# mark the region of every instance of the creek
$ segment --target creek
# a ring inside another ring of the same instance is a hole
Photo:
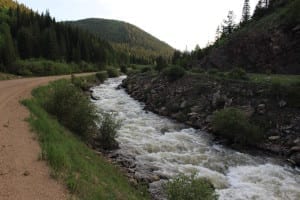
[[[134,158],[135,168],[140,169],[151,169],[151,173],[160,177],[164,177],[171,178],[181,173],[186,174],[196,173],[197,176],[207,178],[214,184],[220,200],[244,200],[248,199],[263,200],[280,200],[278,199],[296,200],[300,199],[300,171],[278,162],[275,159],[264,156],[256,156],[239,152],[218,144],[213,141],[211,135],[205,132],[184,125],[169,119],[144,110],[144,105],[130,97],[125,90],[118,88],[125,76],[109,79],[99,86],[92,88],[93,95],[99,98],[99,100],[93,101],[97,108],[102,111],[115,113],[116,118],[121,121],[121,127],[118,132],[116,140],[119,142],[120,148],[117,152],[122,155]],[[150,188],[157,184],[154,182],[150,184]]]

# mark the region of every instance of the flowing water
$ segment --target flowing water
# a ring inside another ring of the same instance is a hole
[[[153,173],[161,176],[172,177],[180,173],[188,174],[195,173],[200,177],[206,177],[213,183],[219,196],[219,199],[230,200],[241,200],[250,199],[261,200],[300,199],[300,175],[299,170],[278,164],[272,159],[264,157],[253,156],[230,149],[220,145],[214,144],[209,134],[183,125],[161,116],[143,110],[144,105],[134,100],[122,89],[117,89],[117,87],[125,77],[109,79],[103,84],[93,88],[94,96],[101,98],[94,102],[98,108],[104,111],[116,113],[117,119],[121,120],[122,125],[117,136],[117,140],[120,144],[120,152],[134,157],[138,166],[150,166],[154,169]]]

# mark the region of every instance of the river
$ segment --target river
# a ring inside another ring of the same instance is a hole
[[[180,173],[188,174],[195,173],[200,177],[206,177],[214,184],[220,200],[282,200],[300,200],[300,171],[292,168],[283,164],[279,164],[272,158],[250,155],[236,151],[214,143],[210,135],[204,132],[181,124],[169,119],[144,110],[144,105],[133,99],[122,89],[116,89],[120,85],[125,76],[120,77],[108,79],[105,83],[92,89],[94,94],[99,100],[93,101],[98,109],[108,112],[114,112],[117,119],[121,121],[121,127],[117,135],[117,140],[120,145],[119,153],[134,157],[137,166],[150,166],[154,169],[152,173],[162,176],[171,178]]]

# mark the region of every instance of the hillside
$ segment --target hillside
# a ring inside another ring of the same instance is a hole
[[[103,39],[111,42],[115,48],[119,49],[124,50],[137,57],[142,57],[151,58],[155,57],[159,55],[163,55],[167,57],[173,53],[173,48],[164,42],[161,41],[148,33],[137,27],[131,24],[122,21],[102,19],[91,18],[77,21],[67,22],[71,24],[85,29],[99,36]]]
[[[1,0],[0,3],[0,8],[4,7],[7,8],[16,8],[18,4],[14,1],[10,0]]]
[[[0,8],[0,71],[14,74],[30,76],[33,75],[49,75],[69,73],[73,72],[90,71],[96,70],[106,65],[122,63],[124,62],[119,55],[108,42],[103,40],[91,33],[66,24],[56,22],[55,18],[52,17],[48,11],[40,14],[28,8],[24,5],[20,5],[14,1],[10,0],[1,1]]]
[[[202,58],[197,61],[197,66],[200,66],[204,68],[216,68],[220,70],[229,70],[236,67],[240,67],[252,72],[258,72],[263,73],[267,72],[276,73],[300,74],[300,18],[300,0],[272,0],[269,7],[261,10],[254,15],[250,21],[242,25],[239,24],[235,31],[228,36],[222,37],[213,45],[208,48],[206,54]]]

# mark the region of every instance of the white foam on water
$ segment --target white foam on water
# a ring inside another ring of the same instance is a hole
[[[93,101],[99,110],[116,113],[117,120],[121,120],[122,125],[117,135],[117,140],[120,145],[119,153],[136,157],[137,165],[150,166],[155,168],[153,173],[168,177],[172,177],[180,173],[188,174],[195,173],[199,176],[209,178],[216,188],[219,195],[219,199],[230,200],[279,200],[283,199],[292,200],[300,200],[300,181],[299,172],[288,167],[274,164],[271,160],[260,157],[256,157],[235,151],[213,143],[209,134],[192,128],[187,127],[161,116],[143,110],[144,105],[134,100],[122,89],[116,89],[125,76],[117,78],[109,79],[103,84],[93,88],[94,95],[100,98],[101,100]]]

